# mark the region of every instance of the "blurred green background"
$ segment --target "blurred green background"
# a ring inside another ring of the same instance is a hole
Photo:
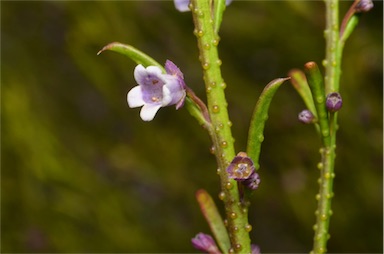
[[[1,1],[2,100],[1,235],[1,252],[194,252],[189,240],[197,233],[209,231],[193,195],[200,188],[208,189],[222,210],[222,204],[217,198],[219,186],[214,157],[209,152],[210,138],[185,109],[162,108],[151,123],[142,122],[138,109],[128,109],[126,94],[136,84],[133,75],[135,65],[130,59],[112,52],[95,55],[103,46],[114,41],[134,45],[162,63],[167,59],[174,61],[183,71],[188,85],[205,101],[204,88],[190,13],[180,13],[175,10],[172,1]],[[340,89],[345,103],[339,115],[339,124],[335,186],[329,245],[329,252],[379,253],[383,251],[383,169],[383,3],[375,0],[375,9],[363,16],[345,48]],[[308,61],[322,62],[324,55],[324,3],[319,1],[234,1],[226,11],[221,32],[220,52],[237,152],[245,149],[249,121],[253,108],[262,89],[272,79],[286,76],[291,68],[301,68]],[[262,149],[260,174],[262,182],[252,201],[250,212],[252,242],[257,243],[263,252],[307,252],[311,249],[315,216],[319,153],[320,144],[313,127],[298,123],[297,115],[305,106],[288,82],[278,92],[272,104]],[[344,14],[351,2],[343,1],[340,8]]]

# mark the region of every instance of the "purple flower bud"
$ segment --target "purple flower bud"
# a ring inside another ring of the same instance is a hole
[[[366,12],[370,11],[373,7],[374,6],[372,0],[360,0],[356,6],[355,7],[355,12],[357,13]]]
[[[315,120],[315,118],[312,112],[311,111],[306,109],[306,110],[301,111],[298,115],[298,118],[300,122],[307,124],[313,123]]]
[[[190,1],[191,0],[174,0],[174,2],[175,6],[178,11],[183,12],[190,11],[189,7]],[[226,0],[226,5],[229,5],[232,1],[233,0]]]
[[[342,106],[342,99],[340,94],[336,92],[335,92],[328,94],[326,100],[326,108],[331,112],[337,112]]]
[[[259,246],[254,244],[251,244],[251,254],[260,254],[261,253],[260,250]]]
[[[193,246],[198,250],[208,253],[216,253],[216,254],[220,253],[220,252],[215,242],[211,236],[203,233],[198,233],[191,241]]]
[[[255,170],[255,168],[252,160],[248,157],[246,153],[242,152],[240,152],[232,161],[226,170],[228,174],[229,178],[236,179],[234,180],[241,181],[247,179],[248,179]]]
[[[257,189],[259,185],[261,180],[260,179],[259,174],[254,171],[249,177],[241,182],[244,186],[248,188],[248,189],[255,190]]]
[[[177,109],[182,106],[186,95],[185,84],[180,82],[180,70],[174,75],[162,73],[161,69],[156,66],[149,66],[146,68],[140,64],[134,69],[134,76],[138,85],[131,89],[127,95],[127,100],[130,108],[143,106],[140,113],[142,120],[147,121],[152,121],[160,107],[175,105]]]

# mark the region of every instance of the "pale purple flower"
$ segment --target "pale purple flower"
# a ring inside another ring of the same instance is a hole
[[[192,245],[198,250],[208,253],[220,253],[220,252],[215,242],[211,236],[203,233],[198,233],[195,237],[191,239]]]
[[[186,95],[185,88],[185,84],[180,82],[180,78],[176,75],[162,73],[161,69],[156,66],[149,66],[146,68],[140,64],[134,69],[134,77],[139,86],[132,87],[127,96],[128,106],[132,108],[143,106],[140,112],[140,117],[145,121],[152,121],[158,110],[162,107],[168,106],[176,104],[178,109],[182,106]]]
[[[190,11],[189,6],[190,0],[174,0],[174,2],[175,6],[178,11],[183,12]],[[232,1],[233,0],[226,0],[226,5],[229,5]]]

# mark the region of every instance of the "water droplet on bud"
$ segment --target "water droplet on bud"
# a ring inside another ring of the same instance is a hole
[[[219,113],[220,109],[218,105],[213,105],[212,108],[212,112],[215,113]]]

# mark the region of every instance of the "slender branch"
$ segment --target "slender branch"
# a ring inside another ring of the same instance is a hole
[[[227,221],[227,227],[231,242],[231,248],[230,252],[240,253],[250,253],[250,244],[248,220],[248,212],[246,207],[243,207],[239,199],[238,189],[235,181],[228,178],[226,169],[230,162],[235,157],[234,142],[230,128],[232,124],[229,119],[224,91],[226,85],[222,77],[220,68],[221,62],[218,55],[218,48],[219,38],[215,32],[212,18],[210,2],[206,0],[192,0],[191,8],[195,25],[194,33],[197,38],[200,54],[199,58],[201,62],[204,75],[204,80],[206,85],[208,109],[212,125],[214,131],[210,132],[219,169],[218,171],[221,179],[221,192],[219,197],[224,201]]]
[[[337,55],[339,39],[339,34],[338,27],[339,29],[338,20],[338,0],[325,0],[326,8],[326,28],[324,33],[326,38],[326,59],[324,62],[326,70],[325,81],[325,89],[326,93],[334,92],[338,90],[338,78],[340,74],[340,64],[337,59]]]

